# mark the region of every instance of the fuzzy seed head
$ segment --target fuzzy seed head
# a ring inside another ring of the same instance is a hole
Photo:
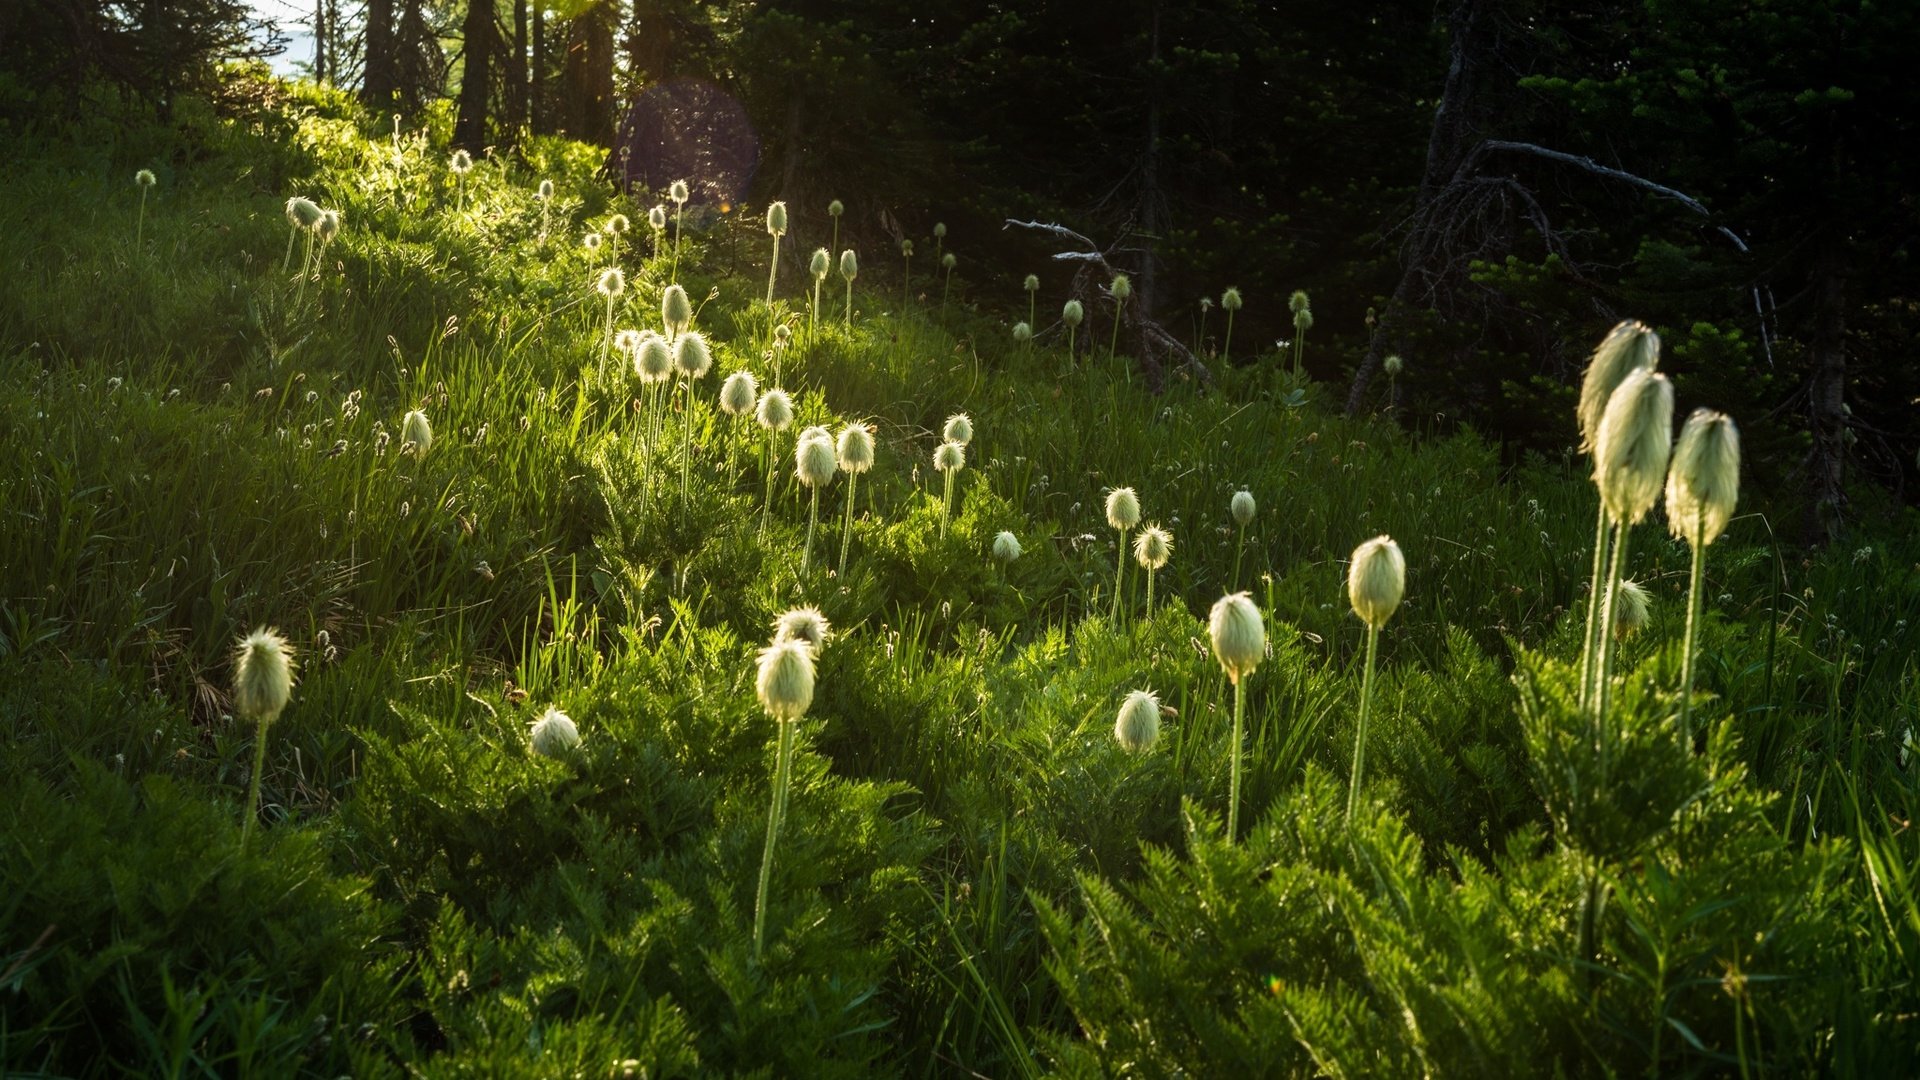
[[[750,371],[743,369],[733,373],[724,381],[719,398],[719,406],[723,413],[734,416],[742,416],[753,412],[757,399],[757,387],[755,378]]]
[[[935,469],[943,473],[957,472],[965,467],[965,449],[963,444],[952,441],[945,441],[936,449],[933,460]]]
[[[589,232],[582,237],[583,246],[590,252],[595,252],[602,242],[602,238],[598,232]]]
[[[1383,367],[1388,376],[1397,376],[1403,369],[1403,360],[1399,354],[1390,354],[1383,360]]]
[[[831,256],[826,247],[816,248],[811,257],[809,267],[810,274],[817,281],[823,281],[828,275],[831,269]]]
[[[672,344],[663,336],[651,330],[642,332],[640,341],[634,353],[636,374],[644,383],[658,383],[666,380],[671,376],[674,363]]]
[[[913,242],[909,239],[903,239],[901,242],[901,251],[904,256],[910,257],[913,253]]]
[[[472,169],[473,163],[471,156],[465,149],[453,151],[450,162],[450,169],[457,174],[464,175]]]
[[[1371,627],[1377,630],[1385,624],[1401,602],[1405,590],[1406,566],[1401,549],[1390,537],[1383,535],[1364,542],[1355,549],[1351,561],[1348,584],[1349,600],[1355,613]]]
[[[839,262],[840,272],[844,279],[851,283],[858,275],[858,261],[855,251],[850,248],[842,251]]]
[[[1123,531],[1131,529],[1139,523],[1141,516],[1141,510],[1138,498],[1134,489],[1130,487],[1119,487],[1109,491],[1105,504],[1105,514],[1110,527]]]
[[[1654,505],[1661,493],[1671,450],[1673,394],[1669,380],[1647,368],[1634,368],[1614,391],[1601,418],[1595,446],[1595,480],[1611,521],[1636,525]]]
[[[776,642],[760,652],[756,685],[757,695],[762,706],[771,718],[782,723],[800,720],[812,703],[815,674],[812,648],[804,641],[789,639]]]
[[[415,409],[404,415],[401,427],[403,445],[408,446],[415,455],[422,456],[429,450],[433,440],[431,426],[427,416],[422,410]]]
[[[798,437],[799,442],[817,439],[832,442],[832,435],[824,425],[814,425],[803,430]]]
[[[548,758],[563,758],[579,745],[581,740],[576,724],[568,715],[556,707],[551,706],[538,718],[530,723],[530,746],[535,753]]]
[[[1239,290],[1235,287],[1228,287],[1223,291],[1220,302],[1221,309],[1228,311],[1237,311],[1241,309],[1243,301]]]
[[[1245,591],[1224,596],[1213,605],[1209,618],[1209,632],[1214,653],[1231,682],[1237,683],[1243,677],[1253,673],[1264,658],[1265,640],[1264,620]]]
[[[288,199],[285,205],[285,214],[290,223],[299,229],[311,229],[319,222],[322,212],[318,205],[306,198],[297,196]]]
[[[875,446],[872,432],[865,424],[851,423],[842,428],[838,436],[836,448],[839,466],[842,471],[854,474],[864,473],[870,470],[875,461]]]
[[[633,329],[623,329],[616,333],[613,340],[614,348],[629,356],[633,356],[641,344],[642,336],[640,331]]]
[[[1029,274],[1025,276],[1024,285],[1024,289],[1031,294],[1037,292],[1040,286],[1040,280],[1036,274]]]
[[[691,198],[687,180],[677,180],[670,183],[669,198],[677,204],[683,204]]]
[[[679,374],[691,380],[702,379],[712,366],[712,355],[706,339],[701,333],[689,331],[676,337],[674,352],[674,363]]]
[[[152,188],[157,182],[155,175],[151,170],[143,168],[137,171],[135,175],[135,182],[137,186],[144,188]]]
[[[817,655],[832,635],[829,621],[816,607],[806,606],[788,610],[777,617],[774,626],[773,642],[796,641],[804,643]]]
[[[320,219],[315,226],[316,234],[322,242],[329,242],[338,234],[342,221],[340,213],[334,209],[327,209],[322,212]]]
[[[775,327],[773,334],[773,340],[776,347],[785,347],[791,339],[792,331],[788,324],[782,323]]]
[[[942,440],[957,443],[963,446],[970,444],[973,434],[973,429],[968,413],[957,413],[949,416],[945,422],[942,435]]]
[[[1232,516],[1237,524],[1243,527],[1249,524],[1255,515],[1256,511],[1256,501],[1249,491],[1243,489],[1234,494],[1230,502],[1230,509]]]
[[[784,236],[788,228],[787,207],[783,201],[777,201],[770,204],[767,211],[766,225],[768,233],[777,238]]]
[[[628,231],[630,223],[626,215],[616,213],[609,218],[604,227],[607,234],[618,237]]]
[[[677,335],[686,332],[693,319],[693,310],[689,296],[684,288],[677,283],[668,286],[663,292],[661,308],[663,323],[668,334]]]
[[[664,205],[657,205],[649,211],[649,226],[657,231],[665,229],[667,224],[667,212]]]
[[[259,628],[242,638],[236,645],[233,696],[236,712],[242,719],[269,724],[277,718],[289,702],[296,669],[291,647],[283,636],[273,629]]]
[[[1616,639],[1623,641],[1645,629],[1650,621],[1651,597],[1647,590],[1637,582],[1624,579],[1618,583],[1618,591],[1616,595],[1614,632]]]
[[[1150,690],[1134,690],[1124,698],[1117,715],[1115,727],[1115,737],[1122,747],[1129,752],[1138,753],[1148,751],[1156,744],[1159,737],[1161,708],[1158,699]]]
[[[944,252],[941,258],[941,264],[943,269],[950,271],[955,268],[957,261],[955,254],[951,252]]]
[[[1029,341],[1032,336],[1031,327],[1024,320],[1013,325],[1012,336],[1016,342],[1024,343]]]
[[[1063,305],[1062,314],[1062,319],[1068,326],[1077,328],[1082,322],[1084,318],[1084,308],[1079,300],[1069,300]]]
[[[1172,535],[1158,525],[1150,525],[1139,533],[1134,542],[1134,556],[1141,566],[1156,571],[1161,568],[1169,561],[1173,548]]]
[[[606,298],[611,299],[622,295],[625,290],[625,281],[623,271],[615,266],[601,270],[596,279],[595,288],[600,295]]]
[[[796,475],[803,484],[811,488],[818,488],[830,482],[834,475],[838,464],[833,441],[823,435],[815,437],[799,439],[796,451]]]
[[[554,196],[555,191],[553,183],[550,179],[543,179],[539,184],[536,197],[542,201],[551,200]]]
[[[947,234],[947,226],[943,223],[936,223],[933,229],[933,235],[938,239],[943,239]]]
[[[828,211],[829,215],[836,218],[841,216],[844,212],[844,205],[840,199],[833,199],[828,206]]]
[[[1666,505],[1669,529],[1675,537],[1692,544],[1710,545],[1725,529],[1737,504],[1740,456],[1738,431],[1733,421],[1723,413],[1702,408],[1694,411],[1686,422],[1674,450],[1666,486]]]
[[[1297,332],[1304,333],[1313,327],[1313,317],[1310,309],[1303,309],[1294,313],[1293,321]]]
[[[992,554],[995,559],[1003,563],[1010,563],[1018,559],[1021,554],[1021,547],[1015,534],[1010,531],[1001,531],[995,536],[992,546]]]
[[[779,388],[772,388],[762,394],[756,409],[756,420],[762,427],[772,431],[783,431],[791,424],[793,417],[793,409],[791,400],[786,392]]]
[[[1309,309],[1310,305],[1309,296],[1305,290],[1295,290],[1289,297],[1289,311],[1295,314]]]
[[[1654,370],[1657,365],[1660,347],[1659,336],[1643,323],[1629,319],[1617,324],[1594,351],[1584,374],[1577,406],[1577,418],[1581,435],[1580,451],[1591,453],[1596,449],[1600,425],[1611,396],[1630,372],[1637,369]]]
[[[1110,290],[1116,301],[1124,301],[1131,297],[1132,289],[1130,278],[1125,273],[1115,274],[1110,286]]]

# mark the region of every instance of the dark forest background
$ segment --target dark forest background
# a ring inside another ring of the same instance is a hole
[[[468,0],[317,0],[310,75],[405,116],[450,99],[456,143],[479,153],[511,154],[532,135],[561,134],[611,147],[630,104],[663,85],[717,88],[743,105],[759,162],[738,199],[750,208],[785,198],[804,232],[833,197],[846,201],[845,232],[854,241],[928,237],[938,220],[983,304],[1023,307],[1018,278],[1049,265],[1041,236],[1001,227],[1006,217],[1061,222],[1110,247],[1111,262],[1132,272],[1143,307],[1183,341],[1195,340],[1201,299],[1234,284],[1247,296],[1235,341],[1263,346],[1294,335],[1287,295],[1307,289],[1315,317],[1306,364],[1356,411],[1385,410],[1422,428],[1471,424],[1519,452],[1568,453],[1570,389],[1592,345],[1615,320],[1637,316],[1660,329],[1681,403],[1713,402],[1741,420],[1751,465],[1747,490],[1797,512],[1806,540],[1829,541],[1886,501],[1913,502],[1920,434],[1916,364],[1916,87],[1908,66],[1920,40],[1920,4],[1736,0],[1203,3],[926,0],[914,3]],[[13,0],[0,6],[0,134],[59,124],[103,82],[148,101],[163,123],[182,93],[246,107],[232,62],[272,54],[275,31],[237,0]],[[1381,371],[1387,354],[1404,358],[1397,379]]]

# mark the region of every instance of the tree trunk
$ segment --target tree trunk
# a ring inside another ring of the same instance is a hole
[[[561,133],[601,146],[611,146],[613,142],[613,4],[604,1],[591,7],[571,23],[563,76],[563,99]]]
[[[1811,270],[1811,290],[1815,308],[1810,342],[1809,425],[1812,441],[1807,460],[1809,502],[1803,531],[1808,544],[1828,543],[1839,535],[1846,504],[1844,485],[1849,417],[1845,403],[1847,368],[1845,319],[1848,269],[1844,237],[1830,230]]]
[[[327,56],[328,22],[326,12],[326,0],[316,0],[313,28],[314,50],[312,72],[315,83],[324,85],[327,78]]]
[[[497,34],[495,28],[495,0],[470,0],[463,28],[464,60],[453,141],[456,145],[477,155],[486,144],[492,64]]]
[[[1350,416],[1362,410],[1371,381],[1385,356],[1396,350],[1400,323],[1422,289],[1445,272],[1432,264],[1436,254],[1425,233],[1437,198],[1467,158],[1477,126],[1475,119],[1477,76],[1490,40],[1476,0],[1456,0],[1448,13],[1450,61],[1440,101],[1434,115],[1421,183],[1417,194],[1411,233],[1402,250],[1402,273],[1350,387],[1345,410]]]
[[[507,84],[505,102],[507,114],[506,121],[512,136],[516,138],[529,124],[528,99],[528,74],[527,67],[529,14],[527,0],[514,0],[514,28],[511,46],[506,58],[504,74]]]
[[[531,41],[531,69],[528,88],[530,124],[535,134],[552,134],[552,128],[545,92],[548,71],[547,36],[544,4],[536,4],[532,10]]]
[[[393,49],[393,0],[366,0],[365,56],[361,99],[370,106],[377,108],[389,106],[394,96],[395,80]]]

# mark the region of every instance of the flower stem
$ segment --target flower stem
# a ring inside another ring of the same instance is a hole
[[[760,528],[762,535],[768,527],[774,476],[773,465],[776,432],[769,427],[768,431],[765,473],[765,497]]]
[[[1236,554],[1232,582],[1233,589],[1238,589],[1242,559],[1244,552],[1244,541],[1245,525],[1238,526],[1238,537],[1236,547]]]
[[[1117,626],[1119,622],[1121,606],[1121,595],[1124,579],[1124,571],[1127,545],[1126,540],[1128,530],[1120,529],[1119,550],[1116,567],[1116,582],[1113,599],[1110,620]]]
[[[811,545],[817,523],[820,494],[818,486],[813,486],[812,491],[810,519],[803,552],[802,575],[806,574],[810,566],[810,559]]]
[[[946,534],[953,498],[954,472],[949,470],[944,473],[945,481],[944,485],[943,512],[940,535],[943,539]]]
[[[680,247],[684,206],[684,202],[676,202],[675,225],[675,239],[669,281],[673,283],[678,283],[677,269]]]
[[[848,489],[845,526],[844,527],[837,576],[844,579],[854,515],[856,486],[858,473],[848,472]]]
[[[244,854],[251,830],[258,815],[259,809],[261,777],[264,767],[266,739],[269,723],[268,719],[262,718],[259,724],[256,740],[256,748],[252,773],[250,780],[247,809],[243,822],[241,849]]]
[[[850,328],[851,322],[852,288],[852,280],[847,278],[846,287],[846,300],[844,321],[844,325]]]
[[[141,190],[141,199],[136,229],[136,253],[140,247],[143,237],[144,211],[147,200],[148,190],[144,185]]]
[[[1682,749],[1690,753],[1692,749],[1691,708],[1695,677],[1695,654],[1704,564],[1704,510],[1697,516],[1695,534],[1693,538],[1687,614],[1684,635],[1683,668],[1682,678],[1683,690],[1680,729]]]
[[[1602,603],[1602,578],[1606,568],[1610,536],[1604,502],[1600,502],[1597,515],[1589,601],[1581,664],[1581,677],[1578,702],[1584,708],[1591,700],[1597,633]]]
[[[756,895],[754,922],[754,960],[758,962],[763,951],[767,899],[777,837],[783,822],[787,793],[791,778],[791,761],[794,737],[794,722],[784,722],[777,725],[779,730],[776,769],[769,813],[767,834]]]
[[[691,452],[691,439],[693,420],[692,380],[688,379],[686,383],[687,395],[683,406],[686,418],[682,465],[682,488],[683,514],[689,495],[690,464]]]
[[[1109,363],[1113,362],[1117,357],[1117,338],[1121,323],[1124,306],[1124,300],[1116,301],[1116,307],[1112,332],[1110,340]]]
[[[770,262],[769,278],[766,303],[769,310],[770,330],[771,335],[774,322],[774,316],[772,307],[774,295],[777,272],[780,242],[780,236],[774,236],[772,258]]]
[[[1155,574],[1154,568],[1150,566],[1147,568],[1148,576],[1145,611],[1146,618],[1150,620],[1152,616],[1153,606]]]
[[[1613,640],[1617,611],[1618,584],[1624,571],[1629,537],[1629,528],[1624,522],[1616,526],[1610,567],[1606,583],[1606,593],[1598,642],[1593,701],[1600,737],[1603,766],[1601,772],[1604,777],[1612,746],[1612,731],[1607,722],[1613,654]]]
[[[1230,781],[1228,823],[1228,837],[1230,842],[1237,842],[1237,827],[1241,782],[1241,767],[1243,732],[1243,710],[1244,688],[1242,681],[1236,678],[1234,682],[1234,713],[1230,751]]]
[[[1222,359],[1223,364],[1230,360],[1230,353],[1235,311],[1229,310],[1227,315],[1228,324],[1224,341]]]
[[[1347,817],[1350,828],[1355,818],[1363,774],[1366,740],[1377,652],[1378,627],[1368,624],[1367,649],[1353,764],[1347,808]]]

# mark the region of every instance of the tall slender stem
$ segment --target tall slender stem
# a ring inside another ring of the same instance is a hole
[[[1119,530],[1119,549],[1116,568],[1116,582],[1113,599],[1110,619],[1117,627],[1120,617],[1121,595],[1124,578],[1124,572],[1127,544],[1126,539],[1128,531],[1123,529]]]
[[[684,202],[676,202],[675,223],[675,240],[669,280],[673,283],[678,283],[677,270],[681,242]]]
[[[765,497],[760,528],[762,535],[766,531],[769,522],[774,476],[773,467],[776,432],[770,427],[768,431],[765,472]]]
[[[783,822],[787,792],[791,778],[791,762],[795,722],[782,722],[777,724],[779,730],[776,769],[769,813],[767,834],[756,896],[754,922],[754,959],[758,963],[763,950],[767,899],[776,841]]]
[[[1113,362],[1117,357],[1117,338],[1121,323],[1124,306],[1124,300],[1117,300],[1113,326],[1110,340],[1109,363]]]
[[[1584,707],[1591,701],[1597,631],[1600,618],[1602,579],[1607,563],[1610,536],[1605,504],[1601,501],[1597,513],[1590,592],[1581,664],[1581,678],[1578,700],[1579,706]]]
[[[241,841],[241,851],[245,851],[249,837],[259,810],[261,776],[263,771],[266,740],[269,723],[264,717],[259,724],[256,739],[256,748],[252,773],[250,780],[246,815],[243,819],[243,829]]]
[[[1150,620],[1152,618],[1154,595],[1155,569],[1151,566],[1147,567],[1148,578],[1146,594],[1145,617]]]
[[[803,551],[802,576],[806,574],[810,566],[810,559],[811,545],[817,523],[820,494],[819,487],[815,485],[812,489],[811,507],[809,524]]]
[[[950,293],[951,279],[951,268],[945,270],[942,298],[941,313],[943,319],[947,307],[948,297]]]
[[[781,237],[776,234],[773,238],[773,249],[771,258],[766,302],[769,312],[770,336],[774,323],[773,303],[777,272]]]
[[[905,256],[904,261],[903,286],[903,296],[902,315],[906,312],[911,302],[910,269],[911,261],[910,256]]]
[[[1241,524],[1238,528],[1238,537],[1236,547],[1236,554],[1232,582],[1232,588],[1237,590],[1240,578],[1240,571],[1244,550],[1245,526]]]
[[[297,226],[290,226],[289,242],[283,260],[283,276],[290,270],[292,253],[300,232]]]
[[[606,363],[610,357],[613,338],[613,331],[615,299],[610,293],[606,299],[606,308],[605,331],[603,337],[603,348],[600,362],[597,372],[604,376]]]
[[[1230,360],[1230,354],[1235,312],[1229,308],[1227,314],[1228,324],[1224,341],[1222,359],[1223,364]]]
[[[690,492],[691,437],[693,424],[693,412],[692,381],[689,377],[686,381],[686,395],[683,407],[685,414],[685,438],[683,446],[682,471],[682,511],[684,515]]]
[[[1237,677],[1234,681],[1234,714],[1230,750],[1230,781],[1228,823],[1228,837],[1230,842],[1237,842],[1237,826],[1241,784],[1242,760],[1244,685]]]
[[[1365,666],[1351,780],[1347,810],[1347,817],[1350,828],[1355,818],[1363,775],[1367,732],[1377,652],[1378,628],[1369,623],[1368,630],[1366,661]]]
[[[845,523],[843,533],[837,577],[844,579],[854,517],[856,485],[858,473],[849,472]]]
[[[1077,327],[1069,325],[1069,348],[1068,352],[1069,362],[1069,370],[1073,365],[1075,357],[1075,345],[1077,333]]]
[[[1595,714],[1600,729],[1603,763],[1610,759],[1613,739],[1612,727],[1607,722],[1609,705],[1614,633],[1617,614],[1618,585],[1624,571],[1630,528],[1623,522],[1616,526],[1611,563],[1606,584],[1606,595],[1597,649],[1594,698]]]
[[[141,189],[141,200],[136,229],[136,253],[140,247],[143,237],[144,211],[147,200],[148,188],[143,185]]]
[[[1683,689],[1680,730],[1683,749],[1691,753],[1693,740],[1691,728],[1691,708],[1695,679],[1695,656],[1697,625],[1700,608],[1704,561],[1704,509],[1697,516],[1692,545],[1692,560],[1684,638],[1683,669],[1682,677]]]
[[[852,288],[852,278],[846,279],[846,300],[844,321],[844,325],[850,328],[851,322]]]
[[[816,278],[812,296],[812,305],[809,310],[809,329],[808,340],[810,345],[817,340],[817,316],[820,303],[820,295],[823,279]]]
[[[951,508],[953,499],[954,477],[954,472],[950,470],[944,472],[944,485],[943,510],[940,535],[944,539],[951,514]]]

